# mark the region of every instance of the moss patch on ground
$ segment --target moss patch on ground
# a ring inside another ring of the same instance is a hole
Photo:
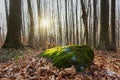
[[[52,60],[53,65],[59,68],[63,68],[72,67],[70,66],[75,65],[77,71],[84,71],[85,69],[85,68],[89,67],[89,66],[93,61],[94,57],[94,53],[93,49],[92,49],[89,47],[85,45],[82,46],[78,45],[71,45],[62,47],[57,47],[49,49],[48,49],[45,51],[41,53],[40,53],[39,57],[44,57],[50,60],[51,62]]]

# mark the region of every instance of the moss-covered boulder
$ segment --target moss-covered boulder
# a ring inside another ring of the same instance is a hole
[[[84,46],[76,45],[68,45],[70,46],[61,47],[57,47],[49,49],[48,49],[44,52],[42,52],[39,56],[41,57],[45,57],[50,60],[52,61],[53,65],[59,68],[63,68],[72,67],[70,66],[75,65],[77,71],[81,71],[85,70],[85,68],[89,67],[89,66],[93,61],[94,57],[94,53],[93,51],[90,47],[83,45]]]

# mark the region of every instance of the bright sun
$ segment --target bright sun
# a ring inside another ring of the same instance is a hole
[[[50,26],[50,20],[46,18],[45,18],[41,20],[41,25],[42,27],[46,27]]]

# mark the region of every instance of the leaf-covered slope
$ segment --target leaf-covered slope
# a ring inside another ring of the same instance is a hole
[[[93,50],[89,47],[84,45],[83,46],[77,45],[71,45],[62,47],[57,47],[49,49],[47,49],[44,53],[43,51],[40,55],[40,57],[47,57],[47,60],[48,58],[51,62],[52,60],[53,65],[58,67],[61,68],[65,68],[73,66],[71,65],[75,65],[75,66],[77,70],[77,71],[81,71],[83,70],[91,64],[94,58],[94,54]]]

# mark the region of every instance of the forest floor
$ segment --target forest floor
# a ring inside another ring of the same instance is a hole
[[[37,55],[42,51],[40,50],[26,48],[25,50],[2,49],[0,49],[0,80],[120,80],[120,51],[114,52],[101,51],[95,50],[95,53],[94,64],[91,65],[90,68],[86,69],[86,71],[84,72],[76,72],[74,67],[73,66],[69,68],[63,69],[59,69],[55,67],[50,63],[45,60],[46,59],[41,58],[37,58],[36,55]]]

